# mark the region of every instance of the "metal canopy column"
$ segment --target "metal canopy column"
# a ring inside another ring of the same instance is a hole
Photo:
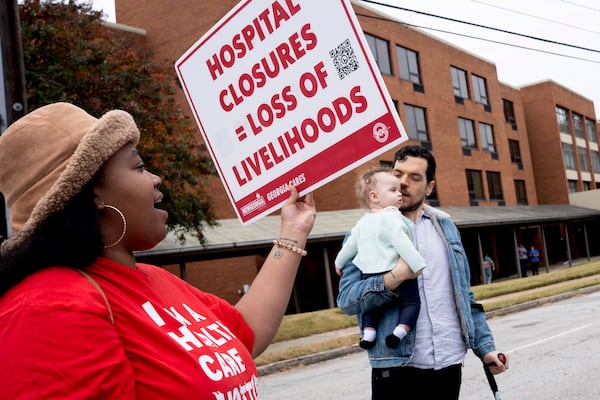
[[[517,237],[516,228],[513,227],[512,232],[513,230],[513,241],[515,258],[516,264],[517,272],[520,277],[523,277],[522,274],[520,262],[519,252],[518,247],[518,241]]]
[[[563,225],[565,233],[566,243],[567,250],[568,264],[570,268],[572,265],[572,257],[571,253],[569,235],[568,229],[568,225],[567,223],[563,224]]]
[[[478,250],[479,258],[480,274],[481,278],[481,282],[484,283],[486,282],[485,277],[485,273],[483,263],[483,254],[481,240],[480,233],[478,230],[477,232]]]
[[[323,262],[325,270],[326,284],[327,295],[328,303],[329,308],[335,308],[335,302],[333,296],[333,289],[330,269],[330,265],[328,255],[328,250],[324,245],[323,250]]]

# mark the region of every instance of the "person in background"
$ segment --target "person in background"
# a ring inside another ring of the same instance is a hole
[[[527,277],[528,252],[526,248],[522,245],[524,244],[519,244],[518,248],[518,252],[520,265],[521,277]]]
[[[395,154],[394,171],[400,181],[403,198],[401,212],[415,224],[415,245],[424,258],[427,266],[418,277],[421,306],[415,329],[411,330],[397,348],[393,349],[377,344],[368,353],[371,366],[372,396],[374,400],[396,398],[401,387],[403,397],[443,400],[448,399],[459,399],[463,362],[468,348],[487,364],[491,364],[490,369],[493,374],[502,373],[510,367],[508,355],[504,364],[499,358],[491,331],[487,323],[483,307],[475,301],[470,288],[470,270],[458,230],[447,214],[425,204],[425,199],[435,187],[435,159],[428,149],[417,146],[405,146]],[[361,280],[361,272],[353,265],[347,265],[341,278],[337,300],[338,306],[347,314],[354,315],[382,306],[394,299],[396,289],[403,281],[416,277],[401,258],[391,272]],[[391,307],[385,309],[378,329],[384,329],[394,326],[397,319],[398,309]]]
[[[361,178],[358,185],[358,195],[361,205],[369,210],[351,230],[335,260],[336,272],[341,277],[343,273],[343,268],[349,260],[361,270],[364,278],[392,270],[400,257],[407,262],[413,272],[417,273],[425,267],[425,262],[413,245],[413,223],[402,215],[398,209],[402,203],[402,196],[399,182],[390,168],[373,168],[365,173]],[[385,338],[385,342],[388,347],[396,348],[410,330],[414,328],[419,310],[419,295],[416,279],[404,281],[398,288],[398,296],[394,305],[400,309],[397,325]],[[377,326],[381,312],[379,308],[362,314],[362,338],[359,343],[360,347],[367,349],[372,348],[376,342]]]
[[[257,372],[253,358],[262,353],[274,337],[289,301],[295,277],[316,213],[312,195],[299,198],[296,188],[290,186],[290,196],[281,209],[281,225],[278,238],[249,290],[235,306],[213,295],[201,291],[162,268],[136,262],[133,252],[154,247],[166,236],[167,212],[161,209],[160,178],[147,170],[137,149],[139,131],[131,115],[124,111],[112,110],[97,119],[72,104],[54,103],[37,109],[12,124],[0,138],[0,190],[5,196],[9,207],[13,234],[0,249],[0,397],[8,399],[189,399],[212,398],[218,394],[226,398],[257,398]]]
[[[539,273],[539,263],[540,261],[539,256],[539,252],[535,246],[531,245],[529,252],[528,250],[528,255],[532,273],[532,275],[538,275]]]
[[[483,259],[483,264],[485,276],[485,282],[486,284],[490,284],[492,280],[492,273],[495,269],[495,265],[493,261],[489,256],[490,255],[486,254]]]

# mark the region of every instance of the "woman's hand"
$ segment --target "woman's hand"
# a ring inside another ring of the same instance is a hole
[[[281,210],[281,237],[303,242],[312,229],[316,215],[316,209],[312,193],[299,198],[297,189],[293,186],[289,185],[290,196],[284,204]],[[295,237],[299,235],[300,237]]]
[[[252,352],[255,357],[262,353],[271,342],[277,331],[288,304],[296,275],[302,257],[299,252],[288,248],[281,248],[275,244],[249,289],[236,305],[255,334],[254,348]],[[297,188],[289,186],[290,195],[283,205],[281,212],[281,224],[280,237],[275,239],[285,243],[289,243],[300,249],[305,249],[307,238],[313,226],[316,214],[316,210],[312,194],[299,198]]]

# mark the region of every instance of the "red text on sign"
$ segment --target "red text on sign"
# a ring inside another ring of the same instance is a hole
[[[310,24],[306,24],[301,28],[300,33],[297,32],[290,36],[288,41],[280,44],[265,57],[251,67],[250,72],[243,73],[238,77],[237,82],[231,83],[219,93],[219,103],[222,109],[227,112],[232,111],[234,107],[242,103],[244,99],[252,96],[256,89],[264,87],[269,80],[278,76],[282,70],[286,70],[290,66],[300,59],[309,51],[313,49],[317,46],[317,37],[311,30]]]
[[[234,35],[230,43],[223,45],[218,52],[212,55],[206,62],[209,71],[214,82],[224,72],[224,68],[232,68],[236,60],[244,57],[247,53],[253,49],[257,40],[260,42],[279,28],[283,22],[287,21],[302,9],[299,4],[294,4],[293,0],[286,0],[284,1],[276,1],[268,8],[264,10],[238,33]]]
[[[317,141],[321,133],[332,133],[336,127],[349,121],[354,113],[359,114],[365,112],[368,106],[366,97],[360,93],[360,86],[354,86],[347,97],[343,96],[333,100],[330,106],[325,106],[318,110],[315,117],[304,119],[299,126],[294,126],[247,157],[241,160],[238,165],[232,166],[232,171],[239,185],[244,186],[255,178],[303,149],[307,143],[313,143]]]

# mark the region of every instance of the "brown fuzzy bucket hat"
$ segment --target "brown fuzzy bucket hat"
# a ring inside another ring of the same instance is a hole
[[[9,208],[13,235],[3,243],[0,250],[5,251],[26,241],[43,221],[53,213],[64,208],[109,158],[122,147],[130,142],[137,146],[139,139],[139,131],[131,115],[124,111],[118,110],[109,111],[98,120],[79,108],[69,103],[55,103],[35,110],[13,123],[0,137],[0,190],[4,195]]]

